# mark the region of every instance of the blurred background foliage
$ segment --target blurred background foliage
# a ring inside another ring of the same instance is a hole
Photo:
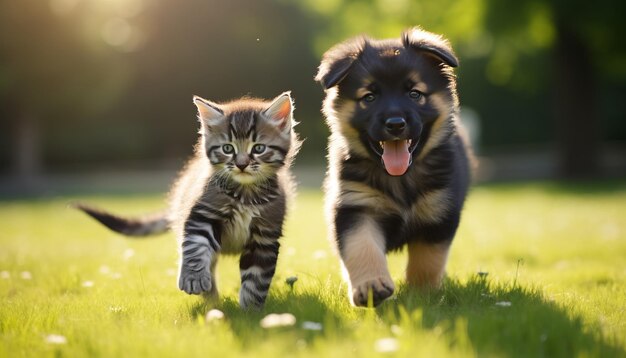
[[[449,38],[462,62],[458,72],[460,98],[465,112],[480,120],[480,153],[486,157],[507,153],[517,154],[539,150],[554,162],[555,174],[570,177],[606,175],[607,157],[617,158],[618,173],[624,174],[626,144],[626,42],[622,40],[626,30],[626,1],[539,0],[519,1],[485,0],[311,0],[294,1],[282,0],[0,0],[0,174],[25,179],[51,173],[112,169],[177,169],[182,159],[190,155],[198,130],[191,98],[195,94],[219,102],[245,95],[271,98],[285,90],[293,90],[300,135],[306,138],[298,164],[324,165],[327,130],[320,113],[323,90],[313,79],[322,53],[337,42],[364,32],[374,37],[396,37],[407,27],[418,25]]]

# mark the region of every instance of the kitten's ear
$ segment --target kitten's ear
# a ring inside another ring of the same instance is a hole
[[[202,98],[198,96],[194,96],[193,101],[196,106],[198,110],[198,117],[202,120],[208,125],[222,118],[223,118],[224,114],[217,104]]]
[[[292,123],[293,102],[289,91],[283,93],[274,99],[270,105],[262,112],[268,118],[283,131],[290,131]]]

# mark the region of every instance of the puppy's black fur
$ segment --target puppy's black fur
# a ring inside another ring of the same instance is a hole
[[[393,293],[393,284],[386,268],[384,253],[409,245],[409,264],[407,268],[407,281],[418,286],[437,287],[442,279],[449,246],[456,232],[470,180],[470,153],[458,120],[458,102],[453,67],[458,67],[458,61],[447,41],[439,36],[416,28],[405,31],[400,39],[380,40],[358,37],[337,45],[324,54],[316,79],[321,83],[327,94],[324,106],[324,113],[331,132],[329,148],[329,168],[326,181],[327,212],[333,240],[336,244],[352,290],[351,301],[357,305],[367,305],[368,293],[372,291],[375,305]]]

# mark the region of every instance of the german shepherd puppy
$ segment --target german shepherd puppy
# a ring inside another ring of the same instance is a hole
[[[336,244],[349,287],[350,303],[365,307],[370,299],[375,306],[393,294],[395,287],[387,267],[386,253],[408,246],[408,262],[406,276],[408,284],[423,288],[438,288],[441,283],[450,246],[460,221],[460,216],[470,181],[470,152],[460,128],[456,81],[453,68],[458,66],[458,61],[447,41],[439,36],[414,27],[404,32],[400,39],[376,40],[365,37],[358,37],[336,45],[324,54],[316,79],[324,87],[326,94],[323,110],[331,133],[329,144],[329,166],[325,182],[327,215],[331,237]]]

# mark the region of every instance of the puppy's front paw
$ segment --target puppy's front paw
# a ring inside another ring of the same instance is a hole
[[[189,294],[199,294],[210,291],[212,287],[211,277],[209,272],[205,269],[198,271],[193,271],[188,269],[182,268],[179,279],[179,288],[183,291]]]
[[[372,292],[372,302],[375,307],[392,295],[396,287],[390,277],[380,276],[352,285],[352,303],[356,306],[368,306],[369,292]]]

